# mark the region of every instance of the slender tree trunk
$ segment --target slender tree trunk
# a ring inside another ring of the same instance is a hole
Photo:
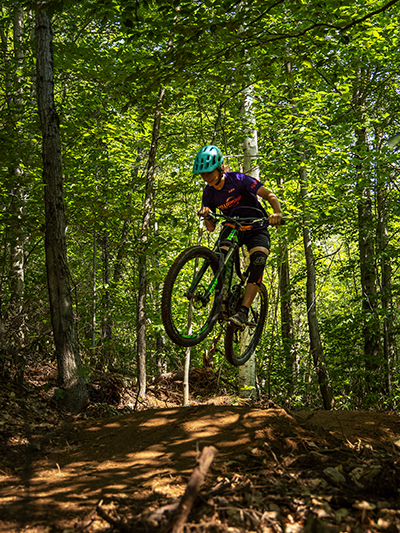
[[[118,249],[114,263],[113,280],[116,285],[122,281],[123,277],[124,264],[127,255],[126,246],[129,238],[134,231],[132,228],[132,218],[126,218],[124,220],[120,238],[119,239],[120,245]],[[136,183],[139,170],[139,166],[142,155],[138,150],[137,161],[132,172],[132,191],[127,195],[126,208],[128,211],[132,205],[133,194],[136,188]],[[136,235],[133,235],[133,239],[136,240]]]
[[[101,340],[105,353],[108,357],[107,353],[109,348],[108,344],[112,337],[112,319],[110,315],[111,311],[111,295],[109,286],[110,284],[110,265],[109,242],[109,231],[108,233],[107,225],[103,231],[101,243],[102,247],[103,282],[103,312],[104,312],[101,329]]]
[[[358,159],[357,169],[358,223],[361,283],[362,291],[362,307],[364,318],[363,334],[364,338],[364,352],[367,389],[373,392],[384,392],[383,380],[378,378],[382,370],[382,359],[379,318],[377,312],[378,297],[377,292],[377,277],[375,253],[374,247],[375,237],[373,226],[373,217],[370,181],[363,162],[367,152],[366,128],[357,129],[357,138],[356,151]]]
[[[280,261],[278,275],[279,273],[279,287],[281,314],[281,332],[286,371],[288,382],[288,397],[292,395],[294,390],[296,377],[296,370],[297,348],[294,338],[293,316],[290,283],[290,272],[287,233],[280,240]],[[285,62],[285,70],[287,77],[289,87],[291,87],[291,70],[292,66],[290,61]],[[280,188],[282,196],[284,189],[284,180],[281,172],[277,179],[277,184]],[[292,89],[290,89],[289,95],[289,99],[292,100]]]
[[[377,254],[380,264],[380,298],[382,309],[383,321],[382,325],[383,329],[383,357],[386,364],[387,374],[387,390],[390,396],[392,390],[392,370],[397,357],[397,346],[394,328],[395,322],[395,315],[393,306],[392,289],[392,276],[391,255],[388,248],[389,244],[388,216],[389,202],[389,189],[387,183],[386,173],[384,168],[378,164],[377,166],[376,195],[377,217],[377,234],[376,238],[377,246]],[[380,127],[375,127],[375,134],[376,145],[381,147],[384,137],[384,129]]]
[[[312,243],[309,217],[306,216],[306,201],[308,194],[308,185],[307,172],[304,163],[304,154],[302,154],[299,172],[299,181],[301,194],[303,201],[303,240],[305,253],[307,276],[306,294],[307,314],[310,342],[310,347],[320,391],[323,401],[324,409],[328,410],[333,408],[333,398],[320,335],[316,307],[316,285],[315,262],[312,247]],[[292,68],[292,64],[289,60],[285,66],[289,86],[291,86],[290,76]],[[290,88],[289,97],[290,101],[294,97]],[[295,146],[300,154],[302,151],[300,146]],[[301,145],[299,141],[295,141],[297,145]],[[285,327],[290,326],[290,322]]]
[[[54,84],[51,22],[45,11],[38,10],[36,16],[37,93],[39,117],[41,122],[44,193],[46,227],[45,244],[47,274],[51,316],[57,361],[59,386],[66,391],[64,402],[69,411],[77,413],[82,410],[87,403],[88,397],[84,379],[78,374],[81,364],[76,335],[72,302],[69,271],[67,262],[66,233],[63,190],[63,174],[59,125],[59,120],[54,101]]]
[[[183,406],[187,406],[189,403],[190,381],[190,371],[191,351],[191,347],[187,347],[185,351],[184,365],[183,376]],[[191,303],[189,310],[187,325],[187,332],[189,336],[192,332],[192,323],[193,307]],[[200,245],[203,231],[202,230],[202,223],[198,228],[197,245]],[[197,259],[195,265],[193,276],[195,277],[199,267],[200,266]]]
[[[138,378],[138,388],[139,396],[144,397],[146,393],[146,321],[147,317],[146,308],[147,276],[147,262],[146,247],[148,240],[148,235],[150,228],[152,206],[155,190],[155,164],[161,121],[161,112],[162,104],[165,94],[165,90],[161,88],[153,124],[152,141],[149,154],[146,181],[146,188],[144,206],[144,212],[140,239],[141,249],[139,257],[139,287],[138,298],[137,321],[137,356]]]
[[[321,341],[317,316],[316,303],[316,286],[315,263],[312,247],[312,243],[309,218],[303,215],[303,239],[305,252],[307,275],[307,292],[306,296],[307,304],[307,313],[310,341],[310,347],[312,356],[321,394],[323,401],[324,409],[329,410],[333,408],[333,397],[329,380],[329,376],[326,365],[325,358]],[[305,167],[301,166],[299,173],[301,193],[304,202],[308,194],[307,185],[307,173]]]
[[[97,267],[97,242],[96,229],[93,232],[93,254],[92,258],[93,266],[92,291],[92,315],[91,336],[92,348],[95,348],[96,344],[96,327],[97,323],[96,319],[97,303],[97,273],[96,275]]]
[[[258,142],[256,124],[255,118],[252,112],[253,94],[253,88],[251,87],[244,92],[244,99],[241,110],[245,136],[243,144],[244,154],[243,170],[245,174],[249,175],[256,179],[259,179],[259,169],[256,157],[258,154]],[[249,397],[254,397],[256,393],[256,359],[254,353],[246,363],[239,367],[239,386],[240,396],[244,398]]]
[[[288,383],[288,396],[292,395],[294,390],[296,377],[296,360],[297,348],[295,343],[294,334],[293,318],[292,303],[290,285],[290,272],[288,246],[287,235],[282,236],[280,232],[280,261],[278,270],[279,278],[280,312],[281,310],[281,332],[286,371]],[[284,185],[283,178],[278,176],[277,183],[282,192]]]
[[[13,325],[10,332],[13,340],[19,345],[23,344],[24,340],[24,330],[23,299],[25,287],[24,256],[24,252],[25,238],[22,220],[23,213],[26,200],[21,182],[23,175],[19,160],[16,160],[14,168],[10,169],[15,181],[16,185],[11,194],[10,215],[11,213],[10,238],[10,264],[11,268],[10,277],[10,290],[11,294],[9,312],[10,323]],[[23,78],[21,74],[24,62],[24,12],[23,8],[20,4],[16,4],[14,13],[13,34],[15,69],[13,99],[16,108],[21,109],[23,105],[23,90],[22,86]],[[23,136],[23,131],[19,133]]]
[[[290,289],[290,279],[289,258],[286,237],[281,241],[280,262],[278,271],[279,276],[280,312],[281,310],[281,331],[283,350],[285,361],[285,365],[288,383],[288,395],[291,396],[293,394],[296,380],[296,358],[297,348],[295,344],[294,335],[292,304]]]
[[[16,315],[20,313],[22,309],[24,290],[25,286],[24,263],[24,244],[25,238],[23,230],[22,222],[23,206],[24,200],[21,188],[17,187],[12,192],[11,204],[9,208],[12,219],[12,225],[10,228],[10,264],[11,268],[10,285],[10,294],[11,292],[10,304],[13,309],[11,314]],[[19,180],[22,174],[20,167],[17,167],[14,172],[15,180]]]
[[[163,367],[165,367],[165,341],[164,336],[162,331],[159,330],[155,332],[155,350],[154,359],[157,369],[160,374],[163,372]],[[160,279],[154,284],[153,294],[154,294],[152,303],[153,313],[159,315],[160,301],[162,290],[162,283]],[[154,261],[158,269],[160,266],[159,255],[159,251],[157,250],[154,257]],[[157,234],[158,231],[158,223],[156,220],[154,224],[154,229]]]
[[[397,351],[396,340],[394,330],[395,318],[393,310],[392,291],[392,284],[391,280],[392,276],[391,262],[388,252],[388,246],[389,242],[388,233],[387,208],[387,196],[388,192],[384,178],[378,176],[377,191],[377,211],[378,215],[377,232],[377,252],[380,262],[381,277],[380,282],[380,299],[382,307],[383,321],[383,356],[386,363],[387,373],[387,391],[390,395],[392,388],[392,367],[395,360]]]
[[[102,311],[101,334],[101,349],[105,364],[108,368],[113,363],[110,351],[110,342],[112,338],[112,332],[113,324],[111,308],[110,273],[110,257],[108,221],[106,217],[104,224],[100,241],[102,253]],[[108,185],[108,146],[106,142],[100,141],[98,143],[101,161],[99,170],[101,174],[103,183],[102,188],[102,195],[105,200],[105,208],[108,209],[109,186]]]

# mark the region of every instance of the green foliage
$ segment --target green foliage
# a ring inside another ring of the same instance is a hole
[[[68,249],[79,341],[87,366],[116,369],[135,374],[136,319],[139,254],[146,253],[148,261],[148,367],[150,374],[181,367],[185,352],[165,339],[159,310],[162,282],[172,261],[182,249],[198,242],[211,246],[214,237],[201,228],[196,214],[201,203],[202,179],[190,173],[198,147],[212,141],[228,155],[231,168],[237,171],[242,163],[243,126],[240,111],[245,86],[253,85],[261,180],[282,199],[289,220],[284,228],[272,231],[272,248],[266,278],[271,300],[265,335],[257,351],[260,388],[274,400],[297,407],[316,407],[320,401],[308,347],[305,264],[302,237],[303,217],[310,219],[317,273],[317,308],[325,354],[338,406],[345,408],[362,407],[369,393],[365,370],[363,331],[366,321],[360,275],[358,208],[363,189],[368,189],[372,204],[371,232],[378,283],[377,313],[383,343],[385,323],[396,336],[399,326],[395,311],[399,300],[399,231],[398,148],[385,142],[399,133],[398,68],[398,15],[395,5],[385,10],[376,2],[267,2],[259,0],[236,3],[219,0],[199,2],[101,0],[80,2],[46,2],[54,27],[55,95],[62,133]],[[43,193],[39,130],[34,90],[34,50],[26,11],[22,59],[13,36],[14,1],[2,5],[0,25],[3,46],[0,92],[0,126],[1,160],[0,200],[2,317],[5,321],[7,339],[13,335],[11,259],[23,234],[24,263],[24,344],[38,358],[52,354],[45,274]],[[283,238],[289,245],[296,365],[293,391],[281,337],[277,270]],[[147,167],[155,107],[160,86],[166,89],[156,166],[156,188],[151,231],[144,251],[139,247]],[[302,200],[297,179],[300,166],[306,167],[309,184],[308,197]],[[203,354],[213,339],[192,349],[192,365],[201,365]],[[395,381],[379,405],[399,405]],[[365,127],[367,143],[356,152],[357,131]],[[398,371],[397,355],[390,355],[388,366],[391,377]],[[382,287],[390,284],[390,298],[381,300]],[[387,238],[384,247],[380,235],[383,216]],[[235,380],[237,370],[226,368],[226,379]],[[223,365],[223,355],[216,352],[215,365]],[[384,279],[385,267],[390,269],[390,283]],[[385,368],[380,368],[380,379],[386,382]],[[360,160],[367,171],[359,174]],[[111,337],[106,335],[106,324],[112,329]]]

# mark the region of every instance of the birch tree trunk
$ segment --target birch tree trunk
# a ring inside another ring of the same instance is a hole
[[[111,302],[111,295],[109,286],[110,284],[110,264],[109,241],[109,233],[107,224],[102,233],[101,245],[102,249],[103,286],[103,315],[101,327],[101,336],[102,350],[109,364],[112,364],[109,344],[112,338],[112,331]]]
[[[25,318],[23,312],[23,299],[25,288],[24,256],[25,238],[22,220],[26,198],[21,182],[23,177],[23,172],[21,168],[18,153],[16,153],[16,159],[14,167],[9,169],[16,187],[10,192],[11,200],[9,208],[11,216],[10,229],[10,300],[8,312],[9,322],[12,326],[9,331],[10,335],[9,342],[18,349],[24,342],[24,326]],[[23,90],[22,86],[23,78],[21,74],[23,70],[24,60],[24,10],[20,4],[16,4],[14,12],[13,29],[14,63],[14,74],[13,102],[16,109],[23,107]],[[19,378],[23,379],[22,371]]]
[[[47,275],[51,317],[58,368],[58,384],[65,391],[64,404],[73,413],[79,413],[87,403],[88,395],[83,377],[78,374],[81,364],[76,335],[70,284],[70,276],[67,261],[66,234],[63,189],[63,174],[59,125],[59,120],[54,101],[54,84],[51,22],[45,11],[38,10],[36,16],[36,61],[38,109],[41,125],[45,214],[46,226],[45,243]]]
[[[10,248],[11,261],[11,305],[14,309],[13,314],[19,313],[22,308],[22,302],[24,291],[24,237],[21,222],[24,201],[22,189],[20,184],[23,172],[18,161],[15,168],[10,171],[14,174],[17,187],[11,192],[12,198],[10,207],[13,223],[11,230],[12,236]],[[15,64],[14,91],[13,99],[16,106],[22,106],[22,77],[20,73],[23,69],[24,57],[23,41],[24,27],[24,11],[21,5],[16,4],[14,13],[13,36]]]
[[[312,243],[309,218],[304,213],[303,220],[303,239],[305,252],[307,275],[307,292],[306,296],[307,306],[307,316],[309,329],[310,347],[316,373],[321,394],[323,401],[324,409],[329,410],[333,408],[333,397],[329,380],[329,375],[327,369],[321,341],[317,317],[316,302],[316,287],[315,262],[312,247]],[[301,193],[304,202],[308,194],[307,185],[307,175],[306,168],[302,165],[299,171],[299,177]]]
[[[249,87],[244,94],[244,99],[241,110],[244,127],[245,138],[243,144],[244,155],[243,170],[244,173],[251,176],[256,179],[259,179],[259,169],[256,157],[258,154],[258,142],[256,124],[255,118],[252,112],[253,92],[253,88]],[[254,397],[256,393],[256,360],[254,352],[247,362],[239,367],[239,393],[242,398]]]
[[[138,382],[138,395],[143,398],[146,394],[146,321],[147,317],[146,308],[147,284],[147,262],[146,247],[148,240],[148,235],[150,228],[153,201],[155,192],[155,164],[161,121],[161,112],[162,104],[165,94],[165,89],[161,89],[160,91],[153,124],[152,140],[148,160],[144,209],[140,239],[139,272],[139,286],[138,297],[137,320],[137,360]]]

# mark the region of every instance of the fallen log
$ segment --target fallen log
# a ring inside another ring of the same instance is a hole
[[[203,447],[200,457],[187,485],[185,492],[182,497],[182,498],[171,525],[166,529],[172,533],[182,533],[184,525],[195,501],[200,488],[211,465],[215,457],[218,452],[216,448],[212,446]]]

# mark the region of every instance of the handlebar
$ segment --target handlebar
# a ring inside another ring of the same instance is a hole
[[[206,218],[205,216],[205,220],[208,220],[216,224],[218,221],[218,219],[222,219],[227,222],[233,224],[239,228],[243,225],[262,224],[269,225],[269,217],[261,216],[263,217],[248,217],[230,216],[223,214],[218,214],[210,212]],[[281,222],[282,226],[285,222],[285,221],[282,217]]]

